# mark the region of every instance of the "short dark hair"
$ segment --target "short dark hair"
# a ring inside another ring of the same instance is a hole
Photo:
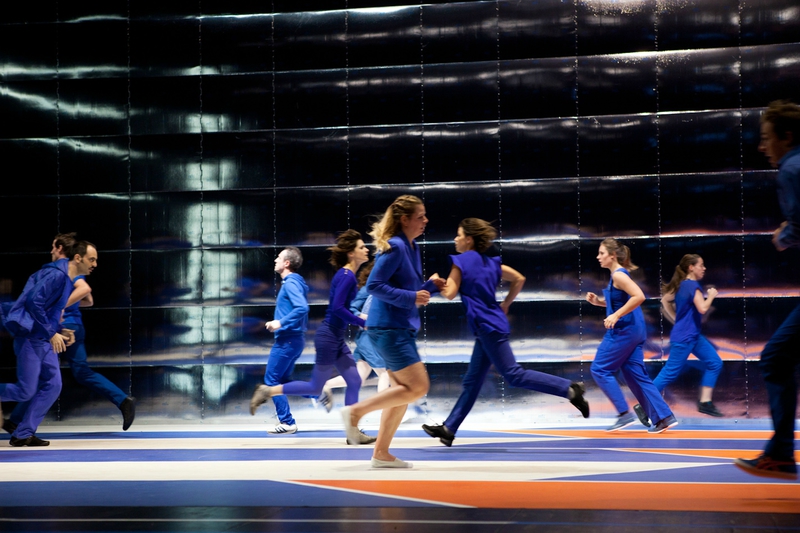
[[[76,255],[85,256],[87,252],[89,246],[96,248],[96,246],[90,242],[86,241],[76,241],[70,248],[65,250],[65,254],[66,253],[69,260],[73,260]]]
[[[69,257],[66,253],[68,249],[75,245],[76,241],[76,234],[74,231],[69,233],[63,233],[57,234],[54,238],[54,245],[56,248],[61,247],[64,254],[65,252],[65,256]]]
[[[477,218],[465,218],[460,222],[459,227],[461,227],[466,237],[472,237],[475,251],[482,253],[486,252],[491,246],[494,240],[497,236],[497,232],[493,226],[487,221]]]
[[[788,100],[777,100],[770,103],[766,110],[761,116],[761,121],[772,123],[774,134],[780,139],[785,139],[788,133],[792,133],[793,142],[793,146],[800,144],[800,106]]]
[[[289,263],[289,267],[292,272],[297,272],[303,264],[303,257],[301,252],[299,248],[292,246],[284,248],[285,254],[285,258]]]

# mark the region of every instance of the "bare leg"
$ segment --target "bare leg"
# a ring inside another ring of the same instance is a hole
[[[360,360],[357,363],[357,368],[363,384],[367,379],[373,370],[366,361]],[[347,385],[342,375],[329,379],[323,388],[327,389],[343,388]]]
[[[378,382],[377,391],[380,392],[384,390],[390,386],[390,377],[389,372],[385,369],[374,369],[378,377]]]
[[[702,388],[701,386],[700,402],[704,402],[703,403],[712,401],[712,399],[713,387],[703,386]]]
[[[426,394],[430,386],[429,377],[423,363],[419,362],[396,372],[389,371],[392,386],[365,400],[350,406],[350,423],[355,427],[363,416],[373,411],[384,409],[374,453],[375,459],[388,460],[395,459],[388,452],[389,445],[401,421],[407,405]],[[401,409],[391,409],[401,407]]]

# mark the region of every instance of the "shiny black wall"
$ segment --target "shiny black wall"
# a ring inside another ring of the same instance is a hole
[[[272,340],[262,326],[272,315],[276,284],[271,261],[284,245],[301,245],[307,261],[301,271],[312,287],[312,322],[304,362],[313,361],[312,334],[325,309],[331,272],[325,250],[337,232],[350,227],[365,232],[369,218],[402,192],[423,197],[431,220],[423,242],[426,271],[446,274],[457,222],[468,215],[495,221],[503,236],[498,245],[506,262],[524,273],[529,280],[511,316],[517,359],[575,379],[589,379],[588,364],[602,335],[601,311],[582,302],[586,292],[600,290],[608,278],[593,259],[604,236],[623,237],[641,268],[635,275],[649,298],[644,307],[650,327],[647,357],[658,360],[667,348],[670,327],[658,310],[659,285],[684,253],[701,253],[709,269],[706,280],[721,290],[704,330],[728,363],[716,396],[747,416],[761,412],[752,399],[764,397],[755,361],[765,341],[797,301],[798,252],[776,253],[769,240],[780,221],[772,171],[757,149],[760,110],[774,98],[800,98],[800,13],[785,0],[566,1],[432,2],[417,6],[389,1],[276,1],[253,13],[253,2],[108,2],[35,2],[0,7],[0,153],[3,163],[0,207],[8,228],[0,272],[6,297],[17,296],[27,276],[46,260],[53,233],[71,230],[98,244],[101,265],[91,277],[96,305],[84,313],[91,361],[140,398],[179,393],[175,402],[143,404],[142,414],[199,418],[235,414],[262,370]],[[471,344],[460,304],[437,300],[425,310],[420,346],[428,363],[467,362]],[[67,382],[60,405],[66,414],[90,401]],[[434,374],[456,385],[461,367],[442,365]],[[676,388],[695,391],[698,375],[690,373]],[[6,339],[2,358],[6,376],[14,366]]]

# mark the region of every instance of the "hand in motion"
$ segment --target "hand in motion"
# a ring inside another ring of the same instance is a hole
[[[281,325],[280,321],[276,320],[266,322],[265,326],[268,331],[273,332],[279,329],[280,329]]]
[[[60,333],[66,340],[65,345],[68,347],[75,343],[75,339],[74,330],[63,328]]]
[[[509,309],[511,304],[510,302],[508,303],[504,301],[500,303],[500,307],[503,311],[505,315],[508,315]]]
[[[613,313],[605,318],[604,321],[604,325],[606,329],[613,329],[619,318],[616,313]]]
[[[602,305],[600,298],[594,293],[592,292],[588,292],[586,298],[586,299],[589,303],[593,305],[598,306]]]
[[[63,353],[66,349],[65,342],[68,338],[59,333],[57,333],[50,339],[50,343],[55,353]]]
[[[430,276],[429,280],[433,281],[433,282],[439,290],[441,290],[446,286],[447,282],[448,281],[444,279],[439,276],[438,273],[435,273]]]
[[[430,293],[425,290],[421,290],[416,292],[416,299],[415,303],[417,307],[424,306],[428,304],[430,299]]]
[[[718,295],[718,291],[716,288],[712,287],[711,287],[707,289],[707,293],[708,297],[710,297],[714,298]]]

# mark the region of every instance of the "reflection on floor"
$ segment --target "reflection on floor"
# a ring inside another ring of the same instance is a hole
[[[731,525],[750,530],[800,531],[800,483],[753,477],[732,466],[732,457],[756,457],[771,432],[763,423],[745,424],[722,420],[714,425],[685,423],[663,434],[651,436],[641,427],[608,434],[602,430],[610,420],[590,419],[591,424],[484,431],[462,430],[450,449],[425,435],[417,426],[403,426],[392,450],[415,466],[410,470],[378,470],[370,468],[371,446],[346,446],[342,430],[330,424],[289,436],[268,436],[257,426],[179,426],[175,428],[141,425],[124,434],[111,427],[44,428],[41,437],[53,440],[49,448],[0,448],[0,530],[40,531],[90,530],[115,531],[173,530],[366,531],[515,531],[536,526],[538,531],[617,531],[695,529],[729,531]]]

